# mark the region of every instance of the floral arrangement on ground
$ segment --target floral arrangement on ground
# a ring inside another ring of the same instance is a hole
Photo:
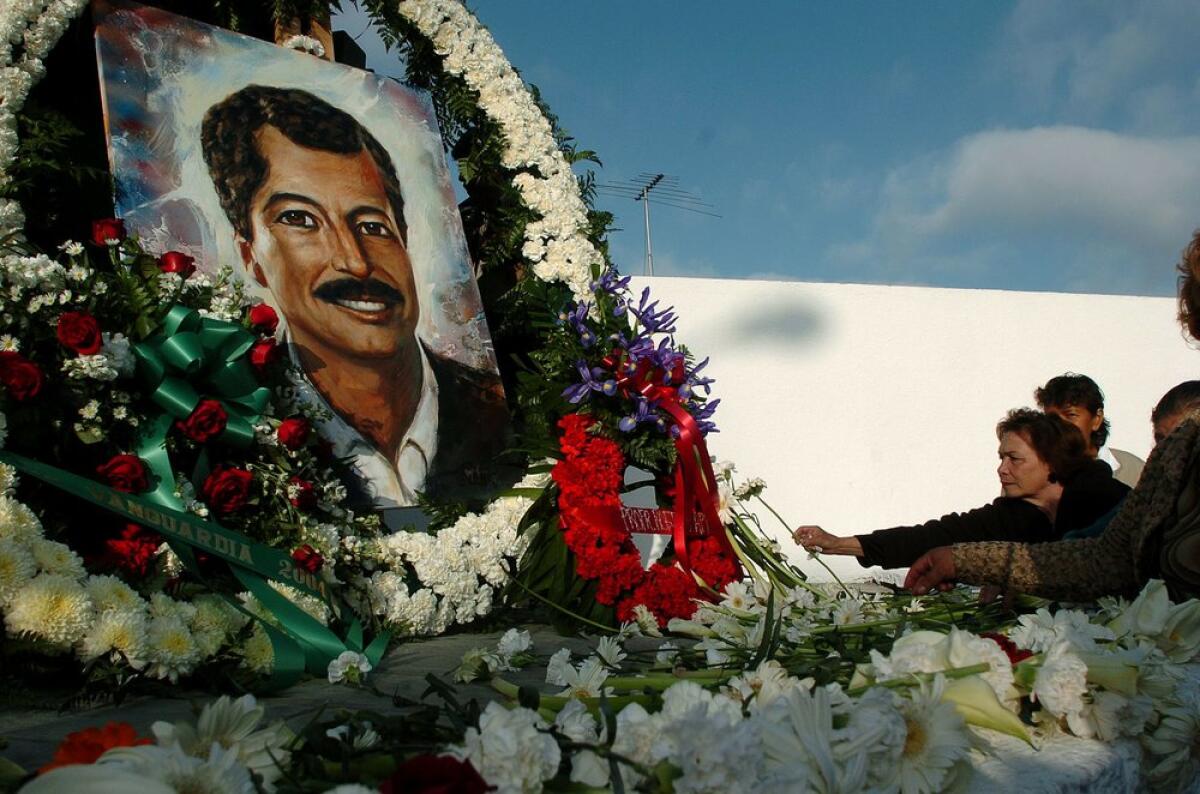
[[[528,632],[511,628],[495,645],[466,653],[455,680],[489,682],[497,697],[482,708],[476,701],[462,702],[453,686],[432,677],[430,691],[444,695],[444,706],[395,698],[396,711],[319,714],[297,734],[280,723],[263,725],[264,709],[250,696],[219,699],[203,707],[196,722],[156,722],[143,738],[128,724],[110,723],[66,736],[54,757],[21,791],[130,791],[425,792],[643,791],[648,792],[868,791],[928,792],[971,789],[975,766],[988,756],[1014,753],[1023,744],[1052,755],[1077,737],[1123,743],[1141,754],[1142,785],[1157,791],[1184,791],[1200,772],[1200,667],[1200,601],[1172,605],[1161,582],[1154,581],[1132,602],[1111,598],[1092,611],[1041,608],[991,632],[977,633],[981,612],[965,593],[923,598],[882,596],[824,588],[731,585],[720,602],[703,605],[690,620],[671,620],[672,639],[630,622],[578,660],[569,649],[535,648]],[[370,687],[370,670],[348,663],[332,675],[350,686]],[[534,671],[544,684],[519,686],[511,679]]]

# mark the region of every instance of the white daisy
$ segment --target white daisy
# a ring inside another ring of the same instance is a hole
[[[962,719],[953,704],[941,701],[946,680],[940,675],[935,677],[931,684],[923,683],[920,688],[911,690],[909,698],[902,701],[901,707],[906,727],[906,736],[897,767],[894,782],[903,794],[916,794],[920,792],[939,792],[945,790],[953,780],[959,762],[966,758],[970,747],[970,739]]]
[[[622,661],[626,658],[626,654],[617,638],[607,636],[600,639],[597,646],[596,653],[600,658],[609,668],[618,669]]]
[[[294,738],[292,732],[280,721],[259,730],[265,712],[252,695],[245,695],[235,700],[225,695],[204,706],[194,726],[188,722],[168,723],[161,720],[150,726],[159,744],[166,747],[177,746],[186,754],[199,758],[205,757],[208,749],[216,745],[234,753],[240,764],[259,775],[270,788],[283,772],[278,764],[286,764],[290,754],[284,747]]]

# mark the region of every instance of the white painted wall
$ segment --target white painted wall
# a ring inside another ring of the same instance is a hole
[[[1145,457],[1153,444],[1149,414],[1162,393],[1180,381],[1200,377],[1200,353],[1188,346],[1175,319],[1175,300],[1162,298],[812,283],[653,277],[634,279],[635,294],[648,284],[663,305],[675,305],[680,316],[677,338],[701,357],[711,356],[708,373],[716,379],[713,396],[723,399],[715,417],[721,432],[709,437],[709,450],[720,459],[734,460],[741,478],[760,476],[768,483],[767,499],[793,526],[813,522],[837,534],[854,534],[926,519],[984,504],[998,495],[995,425],[1010,407],[1034,406],[1033,390],[1053,376],[1070,370],[1092,376],[1105,392],[1111,446]],[[829,578],[775,523],[786,552],[816,579]],[[867,573],[852,557],[837,557],[835,567],[839,575],[861,576]]]

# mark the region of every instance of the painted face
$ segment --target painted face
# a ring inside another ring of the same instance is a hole
[[[268,166],[267,176],[252,198],[250,210],[251,241],[238,240],[241,257],[258,282],[271,291],[289,327],[294,342],[317,353],[325,352],[360,359],[389,358],[414,337],[419,312],[411,264],[403,236],[403,218],[395,218],[378,166],[366,151],[346,155],[300,147],[270,125],[260,128],[255,141]]]
[[[1019,433],[1004,433],[1000,441],[999,450],[1000,464],[997,471],[1000,479],[1002,495],[1011,498],[1024,498],[1038,495],[1053,484],[1050,481],[1050,468]]]
[[[1104,419],[1102,408],[1093,413],[1085,407],[1077,405],[1066,405],[1045,407],[1045,413],[1056,415],[1078,428],[1082,434],[1087,446],[1087,452],[1094,457],[1098,452],[1098,448],[1092,445],[1092,433],[1100,428]]]

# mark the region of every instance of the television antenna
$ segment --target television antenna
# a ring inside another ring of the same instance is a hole
[[[678,177],[661,173],[641,172],[635,179],[613,182],[601,183],[594,186],[597,192],[642,202],[644,219],[646,251],[644,270],[644,275],[654,275],[650,215],[651,192],[656,204],[716,218],[722,217],[711,210],[716,208],[679,186]]]

